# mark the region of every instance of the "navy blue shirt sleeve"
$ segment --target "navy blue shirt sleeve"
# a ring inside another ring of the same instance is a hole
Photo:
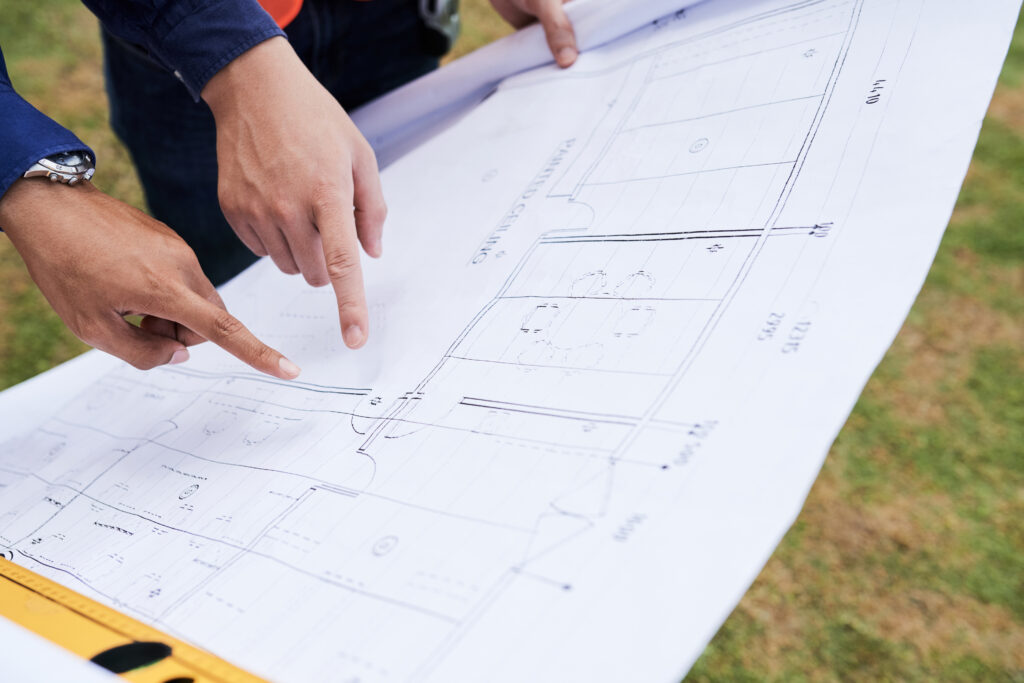
[[[286,35],[256,0],[83,0],[113,35],[146,49],[152,58],[176,75],[197,101],[204,86],[221,68],[252,47],[272,37]],[[39,159],[61,152],[90,149],[73,134],[35,109],[14,91],[0,52],[0,198],[12,183]]]
[[[177,76],[197,102],[204,86],[221,68],[252,47],[272,37],[286,35],[256,0],[82,0],[113,35],[144,48],[152,58]]]
[[[0,199],[19,177],[40,159],[54,154],[89,149],[75,135],[40,112],[17,94],[13,88],[8,74],[2,52],[0,50]]]

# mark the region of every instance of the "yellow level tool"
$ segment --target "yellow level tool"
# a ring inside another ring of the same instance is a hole
[[[181,641],[5,559],[0,559],[0,615],[83,658],[101,662],[128,680],[137,683],[168,683],[173,681],[201,683],[252,683],[265,681],[226,662],[209,653]],[[159,657],[158,661],[124,672],[118,670],[134,663]]]

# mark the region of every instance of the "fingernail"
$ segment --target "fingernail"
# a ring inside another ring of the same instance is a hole
[[[173,354],[168,364],[171,365],[175,365],[183,363],[189,359],[190,355],[188,350],[184,348],[176,350]]]
[[[287,358],[282,356],[279,360],[279,369],[285,374],[288,379],[294,379],[299,375],[301,371],[299,367]]]
[[[374,243],[373,248],[373,252],[372,256],[375,258],[381,258],[383,251],[382,244],[383,243],[379,240]]]
[[[347,346],[351,348],[357,348],[361,345],[365,338],[364,333],[359,325],[353,324],[346,328],[343,335]]]
[[[578,55],[578,53],[576,49],[567,46],[560,49],[557,55],[556,60],[560,66],[566,67],[573,63]]]

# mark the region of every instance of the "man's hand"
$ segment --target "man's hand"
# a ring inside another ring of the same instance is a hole
[[[187,346],[210,340],[258,370],[283,379],[294,379],[300,368],[256,338],[227,311],[213,286],[203,273],[193,252],[174,231],[143,213],[108,196],[87,183],[72,188],[38,179],[17,180],[0,200],[0,221],[41,291],[74,334],[87,343],[120,358],[141,370],[188,360]],[[140,328],[132,325],[123,318],[127,315],[145,315]]]
[[[374,152],[334,98],[312,76],[284,38],[273,38],[247,51],[215,75],[201,92],[216,118],[220,200],[223,213],[242,241],[256,254],[270,257],[283,272],[303,275],[311,286],[333,285],[337,299],[344,342],[353,349],[363,345],[369,331],[358,244],[372,257],[381,255],[381,235],[386,212]]]
[[[557,64],[563,68],[571,66],[579,55],[573,28],[566,14],[563,5],[566,0],[491,0],[493,7],[507,22],[518,29],[524,27],[535,20],[540,22],[545,32],[548,44]]]

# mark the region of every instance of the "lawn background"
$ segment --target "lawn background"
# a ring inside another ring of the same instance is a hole
[[[874,375],[829,456],[799,518],[752,587],[688,676],[687,681],[818,681],[875,680],[1024,681],[1024,261],[1024,31],[1018,30],[955,214],[922,293],[894,345]],[[0,39],[15,86],[27,98],[95,147],[101,163],[95,184],[116,197],[141,207],[142,196],[127,155],[107,127],[96,20],[75,0],[0,0]],[[0,388],[11,386],[85,350],[47,306],[7,240],[0,237]],[[483,0],[463,0],[464,29],[455,53],[467,52],[507,32]]]

